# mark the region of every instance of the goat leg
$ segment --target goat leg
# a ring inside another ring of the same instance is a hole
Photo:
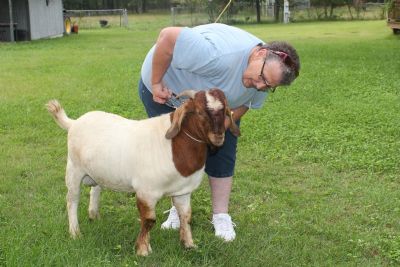
[[[154,209],[156,201],[149,201],[149,199],[144,200],[146,199],[140,198],[137,193],[136,199],[137,197],[137,205],[140,215],[141,227],[139,235],[136,242],[136,254],[140,256],[146,256],[152,252],[150,244],[150,231],[154,225],[156,220],[155,211]]]
[[[100,199],[101,187],[98,185],[91,187],[90,193],[89,210],[88,208],[89,213],[89,217],[91,220],[100,219],[99,205]]]
[[[69,225],[69,230],[71,237],[75,239],[80,236],[80,232],[77,214],[78,207],[79,203],[80,193],[80,185],[83,178],[84,174],[80,169],[74,166],[72,162],[68,160],[67,164],[65,180],[68,191],[67,194],[67,206]]]
[[[191,220],[191,207],[190,202],[191,194],[185,194],[187,195],[176,196],[172,197],[173,202],[178,212],[179,217],[180,221],[180,239],[183,244],[185,248],[196,248],[196,247],[193,241],[192,236],[190,224]]]

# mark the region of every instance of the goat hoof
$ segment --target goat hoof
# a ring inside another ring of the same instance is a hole
[[[146,251],[138,251],[136,252],[137,256],[141,256],[144,257],[148,256],[149,253]]]
[[[146,246],[147,245],[141,245],[136,247],[136,253],[138,256],[142,256],[145,257],[149,255],[152,251],[150,245]]]
[[[70,234],[71,238],[75,240],[81,238],[82,235],[81,234],[79,230],[78,231],[70,232]]]
[[[149,255],[151,252],[146,249],[142,249],[141,251],[140,249],[136,251],[136,254],[139,256],[145,257]]]
[[[197,246],[192,242],[184,242],[184,247],[187,249],[197,249]]]
[[[100,213],[97,211],[89,211],[89,219],[92,220],[99,220],[100,218]]]

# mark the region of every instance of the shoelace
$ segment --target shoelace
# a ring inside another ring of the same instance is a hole
[[[167,219],[167,221],[177,222],[181,222],[179,220],[179,218],[176,208],[171,208],[171,209],[164,211],[163,214],[169,213],[169,215]]]
[[[215,226],[216,223],[219,227],[221,227],[223,231],[228,231],[230,230],[230,226],[236,227],[236,225],[235,223],[230,220],[232,219],[227,219],[217,218],[219,219],[214,219],[210,222]],[[216,222],[217,221],[219,222]]]
[[[165,214],[170,212],[172,212],[170,211],[174,209],[172,208],[168,210],[166,210],[162,213]]]

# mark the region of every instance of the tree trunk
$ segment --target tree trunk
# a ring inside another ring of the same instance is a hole
[[[274,7],[275,15],[274,13],[275,18],[275,22],[279,22],[280,6],[279,2],[280,1],[276,0],[274,6],[275,4],[275,9]]]
[[[260,23],[261,22],[260,15],[260,0],[256,0],[256,5],[257,19],[257,23]]]
[[[147,0],[142,0],[142,9],[143,13],[146,13],[147,12],[146,1]]]
[[[347,5],[351,20],[353,20],[353,16],[351,10],[351,5],[349,4]]]

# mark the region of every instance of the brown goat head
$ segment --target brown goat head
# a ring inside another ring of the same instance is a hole
[[[207,91],[200,91],[194,94],[193,91],[189,94],[193,97],[186,102],[173,113],[171,126],[166,133],[166,139],[172,139],[180,132],[182,127],[192,135],[208,144],[219,147],[223,144],[225,136],[225,119],[227,115],[229,119],[228,127],[235,136],[240,136],[240,130],[233,120],[231,111],[229,107],[224,93],[219,89],[212,89]]]

